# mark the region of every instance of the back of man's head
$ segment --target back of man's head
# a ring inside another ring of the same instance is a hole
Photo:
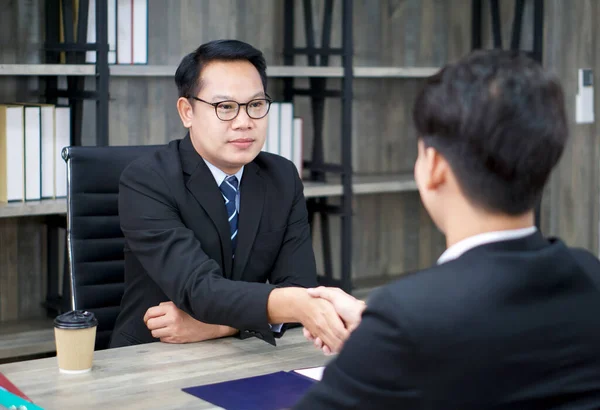
[[[568,134],[563,92],[558,80],[533,60],[521,53],[498,50],[474,52],[455,63],[448,65],[428,80],[415,102],[413,116],[418,135],[427,147],[432,147],[446,159],[464,195],[471,204],[488,212],[512,215],[519,215],[531,210],[539,199],[553,167],[557,164],[566,143]]]

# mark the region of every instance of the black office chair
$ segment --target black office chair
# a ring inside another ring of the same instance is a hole
[[[94,313],[99,321],[96,338],[96,350],[107,349],[120,307],[120,303],[124,290],[124,240],[120,225],[118,213],[118,195],[120,174],[130,162],[138,157],[155,151],[162,146],[148,146],[74,147],[63,148],[62,155],[67,164],[67,240],[69,275],[63,289],[63,296],[67,301],[66,308],[71,309],[84,309]]]

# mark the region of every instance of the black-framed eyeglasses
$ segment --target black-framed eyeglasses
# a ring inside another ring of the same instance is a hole
[[[272,101],[270,97],[267,94],[266,98],[262,98],[254,99],[246,103],[240,103],[232,100],[228,100],[212,103],[194,96],[187,97],[210,105],[214,107],[216,115],[221,121],[231,121],[237,117],[241,106],[245,106],[246,112],[249,117],[253,119],[260,119],[264,117],[268,114]]]

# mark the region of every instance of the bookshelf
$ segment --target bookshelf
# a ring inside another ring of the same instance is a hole
[[[319,108],[319,92],[330,89],[326,86],[338,87],[337,91],[346,101],[339,123],[339,128],[346,127],[340,142],[343,159],[340,164],[318,164],[313,154],[311,158],[312,168],[307,168],[307,172],[313,174],[305,182],[305,196],[319,206],[330,198],[333,203],[343,202],[347,208],[339,207],[349,217],[352,210],[352,202],[359,196],[368,199],[395,193],[416,192],[416,186],[412,175],[394,172],[386,174],[368,175],[362,174],[369,172],[359,168],[360,173],[356,173],[352,168],[352,154],[358,150],[345,142],[353,132],[350,117],[353,99],[352,92],[345,94],[344,87],[351,89],[353,79],[371,80],[375,83],[394,84],[400,80],[417,80],[425,78],[436,72],[438,68],[427,64],[441,61],[424,59],[425,63],[423,67],[410,65],[393,65],[394,61],[380,60],[386,64],[372,66],[379,60],[375,58],[362,65],[356,62],[356,56],[350,56],[350,60],[337,65],[347,52],[343,48],[333,49],[326,45],[316,43],[313,36],[312,45],[301,49],[288,38],[278,42],[278,51],[284,46],[284,61],[268,67],[267,74],[270,78],[279,79],[278,85],[284,84],[287,97],[305,101],[305,96],[310,101],[318,115],[324,115],[324,108]],[[100,75],[99,64],[83,64],[75,61],[68,64],[0,64],[0,76],[10,76],[19,77],[34,76],[45,77],[44,80],[61,77],[84,79],[84,77],[95,78]],[[159,64],[137,65],[105,65],[107,75],[106,79],[116,79],[124,83],[130,79],[147,79],[152,84],[153,79],[163,77],[165,84],[168,78],[173,76],[177,66],[172,64],[160,65],[163,59],[154,61]],[[66,212],[66,199],[57,199],[17,204],[0,205],[0,218],[8,218],[62,215]],[[346,26],[332,35],[337,41],[352,38],[352,7],[367,7],[356,2],[352,6],[348,0],[341,3],[346,7],[341,20],[335,18],[328,29],[331,34],[331,25],[345,22]],[[351,262],[351,258],[348,251],[353,241],[360,243],[360,236],[367,236],[371,239],[373,235],[367,232],[357,232],[356,238],[351,234],[346,236],[346,252],[342,257],[342,265],[346,264],[346,273]],[[311,2],[295,0],[285,0],[283,20],[287,21],[293,5],[297,7]],[[297,84],[304,85],[308,84],[308,90],[305,94],[294,93],[293,89]],[[184,7],[192,7],[191,1],[189,5],[173,3],[174,13],[180,15]],[[446,6],[441,3],[435,7],[447,7],[454,17],[469,10],[455,11],[453,6]],[[302,41],[301,30],[307,27],[296,27],[294,40]],[[365,31],[359,34],[365,37],[379,35],[377,30]],[[316,57],[325,56],[321,60],[315,59],[311,62],[310,58],[294,60],[294,57],[307,57],[311,55]],[[333,231],[328,232],[329,238],[341,238],[342,234]],[[166,28],[158,27],[155,36],[163,36]],[[354,25],[361,25],[359,12],[354,17]],[[450,26],[436,26],[435,30],[445,31],[450,29]],[[109,82],[105,82],[101,91],[108,93]],[[311,26],[312,31],[324,34],[327,30],[320,30]],[[282,30],[290,26],[286,23],[279,28],[279,37]],[[409,226],[413,227],[420,222],[417,213],[416,221]],[[164,58],[165,62],[173,63],[174,58]],[[263,43],[251,41],[261,49]],[[324,0],[320,3],[328,6],[329,0]],[[353,209],[357,213],[363,211],[359,202],[359,210]],[[306,31],[304,35],[307,42],[310,37]],[[322,180],[317,180],[325,174],[329,174]],[[41,325],[35,321],[33,328]],[[345,46],[351,50],[352,43]],[[343,173],[349,177],[344,181]],[[400,25],[403,21],[398,21],[394,24]],[[326,168],[328,171],[322,171],[318,168]],[[332,254],[331,249],[324,253]],[[343,164],[351,166],[344,169]],[[337,116],[333,121],[338,124]],[[282,20],[279,14],[275,18]],[[460,22],[465,23],[464,17]],[[96,116],[97,120],[103,116]],[[325,265],[332,265],[326,261]],[[253,12],[260,13],[259,9]],[[23,332],[17,329],[16,333]],[[306,14],[304,18],[306,24]],[[242,34],[238,34],[240,39]]]
[[[108,51],[106,35],[101,35],[100,31],[105,27],[107,11],[98,9],[103,2],[96,2],[96,12],[98,19],[97,44],[83,44],[85,40],[74,43],[74,33],[70,33],[70,43],[63,46],[46,42],[46,61],[54,63],[59,49],[72,51],[66,64],[0,64],[0,76],[13,76],[17,77],[32,76],[43,77],[51,82],[58,77],[65,77],[70,81],[79,80],[64,96],[83,92],[82,81],[84,77],[105,78],[101,85],[97,80],[95,92],[89,92],[88,96],[97,101],[96,128],[97,144],[102,145],[108,142],[107,127],[108,79],[112,77],[173,77],[177,65],[108,65],[106,55]],[[352,194],[365,195],[398,192],[415,191],[416,187],[411,175],[352,175],[351,167],[347,167],[344,173],[326,177],[318,168],[324,165],[313,155],[307,169],[311,175],[305,182],[305,196],[313,204],[323,204],[327,198],[341,198],[342,204],[339,209],[345,208],[346,228],[350,225]],[[352,26],[350,22],[352,14],[351,1],[344,0],[342,6],[344,10],[343,35],[346,42],[345,49],[338,52],[350,57],[349,63],[339,66],[295,65],[285,61],[285,65],[270,65],[267,70],[268,77],[284,80],[307,79],[311,82],[311,91],[317,93],[327,85],[313,80],[334,79],[348,82],[353,78],[425,78],[437,70],[432,67],[387,67],[351,66],[352,44],[347,42],[352,36]],[[66,213],[66,199],[60,199],[0,205],[0,218],[50,216],[49,220],[55,221]],[[351,291],[350,252],[352,241],[348,228],[342,235],[345,250],[342,256],[342,287]],[[85,51],[93,50],[95,45],[98,58],[95,64],[86,64],[79,58]],[[82,125],[80,120],[72,126],[74,133],[73,144],[79,145]],[[283,51],[287,55],[291,50],[298,55],[312,50],[293,47]],[[294,1],[285,1],[284,14],[288,17]],[[73,106],[77,110],[81,109],[81,98],[76,96]],[[350,164],[351,151],[346,148],[344,164]],[[347,126],[350,113],[346,110],[341,127]],[[331,276],[331,261],[325,263],[325,274]],[[331,259],[331,249],[324,249],[325,258]],[[56,32],[50,32],[50,38],[56,38]],[[49,96],[57,90],[47,90]],[[351,98],[346,100],[350,108]],[[334,234],[327,231],[325,237]],[[309,64],[315,63],[309,58]],[[83,25],[80,30],[86,31]],[[76,36],[79,40],[81,32]]]
[[[79,64],[0,64],[0,75],[5,76],[91,76],[95,75],[95,65]]]
[[[427,67],[353,67],[354,78],[424,78],[429,76],[436,72],[439,68]],[[301,77],[324,78],[343,78],[344,74],[342,67],[295,66],[268,66],[267,71],[267,76],[273,78],[288,78]],[[142,76],[161,77],[159,76],[172,77],[176,70],[177,66],[155,66],[151,65],[143,66],[119,66],[115,65],[110,67],[111,76],[128,76],[133,77]]]
[[[38,201],[17,202],[13,202],[5,204],[0,204],[0,218],[6,218],[30,216],[35,216],[59,214],[66,214],[66,199],[46,199]]]
[[[375,175],[355,176],[353,179],[353,191],[355,195],[377,194],[416,191],[417,189],[412,175],[402,174],[396,174],[394,175]],[[0,218],[6,218],[49,215],[60,214],[66,214],[66,198],[59,199],[46,199],[39,201],[18,202],[5,204],[0,204]],[[334,197],[343,195],[343,187],[341,182],[326,182],[304,181],[304,194],[306,198],[327,197]]]
[[[96,75],[95,66],[91,64],[0,64],[0,75],[5,76],[92,76]],[[440,68],[432,67],[359,67],[353,67],[353,77],[358,78],[396,78],[400,79],[425,78],[435,73]],[[267,70],[268,78],[300,78],[304,77],[321,78],[343,78],[343,70],[338,67],[284,66],[269,66]],[[177,66],[159,65],[110,65],[109,70],[111,77],[173,77]]]

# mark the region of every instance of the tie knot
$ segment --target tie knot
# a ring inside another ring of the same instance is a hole
[[[234,174],[233,176],[229,176],[225,178],[225,180],[221,183],[220,188],[223,194],[228,201],[232,201],[235,200],[238,188],[238,182],[237,178]]]
[[[237,191],[238,187],[238,180],[236,176],[234,175],[233,175],[225,178],[225,181],[231,185],[233,189]]]

